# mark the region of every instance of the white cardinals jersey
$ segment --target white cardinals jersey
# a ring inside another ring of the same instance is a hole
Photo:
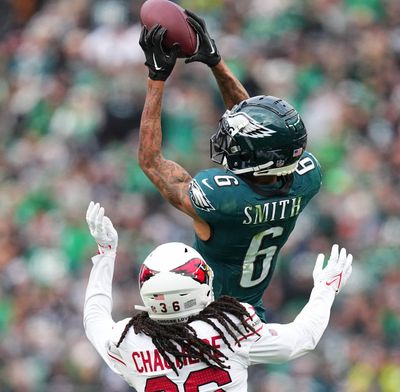
[[[118,349],[116,345],[129,319],[118,322],[115,327],[108,349],[108,354],[111,359],[112,366],[122,375],[127,382],[139,391],[153,392],[158,390],[187,392],[194,391],[215,391],[219,389],[224,390],[243,392],[247,389],[247,367],[252,363],[257,363],[260,359],[256,355],[252,359],[251,352],[252,347],[255,343],[260,351],[264,351],[261,346],[267,344],[270,352],[274,334],[274,330],[269,330],[267,326],[260,321],[253,308],[248,308],[252,318],[252,324],[258,334],[247,333],[246,338],[239,335],[240,345],[236,343],[228,333],[224,333],[230,343],[233,351],[229,349],[218,332],[210,325],[201,321],[190,323],[197,333],[198,337],[217,348],[230,359],[225,362],[227,369],[209,367],[198,360],[187,358],[183,358],[183,367],[175,360],[179,375],[174,372],[160,354],[148,336],[142,334],[136,335],[132,328]],[[224,332],[224,327],[217,322],[216,323]],[[239,326],[239,320],[233,318]],[[165,386],[161,390],[160,385]]]
[[[221,391],[243,392],[247,391],[247,367],[252,364],[261,363],[274,363],[283,362],[300,356],[315,348],[328,323],[331,307],[336,293],[328,286],[318,286],[313,289],[308,303],[292,323],[283,325],[279,324],[265,324],[260,320],[251,306],[244,303],[251,316],[251,323],[257,333],[246,333],[246,337],[240,336],[238,345],[234,340],[217,321],[215,321],[231,345],[233,352],[229,349],[218,332],[210,325],[201,321],[195,321],[191,323],[198,336],[217,348],[229,358],[225,361],[226,369],[210,367],[200,361],[188,358],[183,360],[183,367],[176,362],[179,372],[177,376],[155,347],[150,338],[143,334],[136,334],[131,327],[118,349],[116,345],[130,319],[125,319],[116,323],[111,318],[111,287],[115,256],[99,255],[93,258],[94,265],[90,276],[86,294],[84,313],[84,323],[86,335],[109,366],[139,392],[212,392]],[[232,316],[232,320],[239,325],[239,320]]]

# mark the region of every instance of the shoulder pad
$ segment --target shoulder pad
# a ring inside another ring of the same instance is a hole
[[[214,220],[218,220],[220,215],[228,216],[236,213],[231,210],[236,208],[236,203],[235,201],[238,196],[237,187],[241,186],[241,180],[232,173],[222,169],[209,169],[199,172],[193,179],[189,187],[189,195],[193,206],[199,216],[210,223]]]
[[[314,155],[309,152],[305,151],[298,163],[295,173],[300,176],[314,177],[319,182],[321,181],[322,175],[321,171],[321,167],[318,161]]]
[[[189,194],[192,203],[196,210],[208,212],[216,210],[218,205],[218,199],[220,196],[221,191],[215,181],[215,178],[223,174],[226,174],[226,171],[221,169],[217,169],[209,169],[203,170],[197,173],[190,184],[189,189]]]
[[[130,319],[131,318],[127,318],[125,319],[118,321],[120,322],[115,323],[112,329],[110,340],[110,344],[111,343],[115,345],[117,344],[127,324],[129,323]]]
[[[262,321],[259,317],[256,313],[256,312],[253,306],[247,303],[241,303],[246,309],[250,315],[250,317],[246,318],[247,323],[253,327],[256,331],[259,331],[261,327],[262,329],[263,323]],[[239,330],[243,333],[244,337],[243,335],[239,340],[242,340],[247,338],[253,335],[255,335],[254,332],[245,329],[243,326],[239,326]]]
[[[308,151],[305,151],[303,155],[303,157],[307,157],[306,156],[311,158],[316,165],[316,166],[320,167],[320,163],[319,162],[315,156],[315,155]]]

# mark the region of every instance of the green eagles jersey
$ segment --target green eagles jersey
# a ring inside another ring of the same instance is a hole
[[[283,195],[265,196],[242,178],[225,169],[209,169],[199,172],[192,181],[189,192],[192,204],[199,216],[211,226],[212,233],[209,241],[202,241],[196,236],[194,247],[204,258],[214,271],[214,291],[216,299],[222,295],[231,295],[244,302],[254,305],[261,316],[262,296],[269,283],[274,270],[278,253],[287,240],[295,225],[299,215],[314,195],[319,191],[321,183],[321,172],[319,163],[312,154],[305,152],[299,162],[297,169],[293,174],[293,180],[288,191]],[[259,189],[267,191],[274,188],[270,185],[258,185]]]

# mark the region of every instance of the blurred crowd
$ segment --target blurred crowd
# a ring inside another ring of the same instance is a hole
[[[190,220],[165,203],[139,169],[136,158],[139,121],[144,100],[147,72],[138,42],[140,32],[139,11],[143,0],[0,0],[0,391],[5,392],[72,392],[129,391],[128,387],[105,366],[84,335],[82,317],[84,293],[96,246],[86,227],[85,214],[89,200],[101,202],[120,233],[120,243],[114,282],[114,319],[126,318],[140,302],[136,280],[139,265],[154,246],[167,241],[193,242]],[[250,371],[249,392],[399,392],[400,384],[400,4],[399,0],[183,0],[178,3],[204,16],[225,60],[252,95],[267,94],[283,97],[300,110],[309,132],[309,149],[320,160],[324,174],[322,190],[298,220],[297,228],[282,251],[277,272],[264,298],[271,322],[290,322],[307,299],[312,284],[311,271],[318,252],[329,252],[332,242],[346,246],[355,256],[353,278],[335,304],[330,324],[316,351],[287,365],[257,366]],[[209,69],[201,64],[186,65],[180,60],[167,84],[163,115],[165,155],[180,162],[192,174],[211,165],[208,156],[208,140],[225,108]]]

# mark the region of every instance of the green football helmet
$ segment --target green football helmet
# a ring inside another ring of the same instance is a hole
[[[214,162],[222,164],[235,174],[252,173],[256,176],[267,175],[286,175],[291,173],[296,169],[298,161],[306,148],[307,138],[307,132],[299,113],[287,102],[279,98],[271,96],[255,96],[241,102],[230,110],[226,111],[220,121],[218,131],[210,138],[210,150],[211,158]]]

